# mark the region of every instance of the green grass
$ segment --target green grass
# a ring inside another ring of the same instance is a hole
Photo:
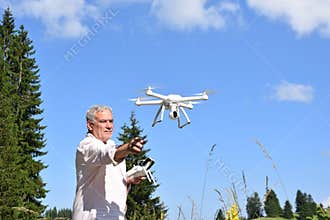
[[[330,215],[330,208],[327,208],[325,209],[328,215]]]
[[[262,218],[258,218],[254,220],[289,220],[284,218],[279,217],[273,218],[264,217]]]

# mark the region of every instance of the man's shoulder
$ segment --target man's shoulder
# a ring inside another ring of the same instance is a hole
[[[91,135],[87,134],[79,143],[78,148],[83,148],[81,147],[87,146],[93,143],[94,141],[95,143],[96,138],[95,138]]]
[[[85,137],[85,138],[81,140],[78,146],[78,150],[80,148],[84,148],[88,146],[95,145],[100,146],[98,145],[104,146],[104,143],[98,139],[93,136],[93,135],[88,133]],[[107,142],[106,146],[110,146],[112,147],[116,145],[114,141],[111,139],[110,138]]]
[[[80,141],[80,143],[89,142],[93,141],[94,137],[92,135],[88,134]]]
[[[114,140],[110,139],[107,141],[107,145],[115,146],[116,145]]]

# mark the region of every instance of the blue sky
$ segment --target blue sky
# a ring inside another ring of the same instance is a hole
[[[211,219],[221,204],[214,189],[220,190],[230,205],[230,196],[227,192],[235,182],[241,207],[245,206],[246,195],[242,182],[242,170],[245,174],[247,183],[247,193],[258,192],[262,198],[265,190],[265,177],[269,176],[269,186],[275,190],[282,205],[287,198],[293,205],[297,189],[312,195],[316,202],[330,205],[329,177],[330,151],[330,120],[328,115],[330,108],[329,70],[330,32],[330,2],[320,0],[249,0],[245,1],[167,0],[100,0],[96,1],[74,0],[42,0],[8,1],[0,0],[0,8],[11,7],[16,19],[16,25],[24,25],[34,43],[41,79],[45,132],[48,154],[41,159],[49,166],[42,175],[50,191],[43,203],[60,208],[72,207],[75,188],[75,177],[74,160],[76,146],[85,134],[85,111],[93,104],[107,104],[113,107],[116,127],[114,138],[118,137],[122,125],[129,120],[130,112],[134,111],[149,140],[150,156],[155,159],[155,176],[160,185],[156,193],[169,209],[169,219],[177,219],[179,205],[188,218],[194,205],[194,216]],[[138,107],[127,100],[144,94],[140,90],[149,85],[158,86],[157,93],[189,95],[209,88],[216,91],[209,99],[188,112],[192,123],[183,129],[178,129],[175,122],[166,117],[162,123],[150,128],[157,106]],[[272,160],[266,156],[258,144],[257,140],[266,148]],[[217,144],[211,157],[207,157],[212,144]]]

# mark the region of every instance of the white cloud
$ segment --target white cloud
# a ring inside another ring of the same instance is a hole
[[[0,8],[1,8],[5,9],[9,7],[10,8],[12,8],[12,5],[10,1],[8,0],[0,0]]]
[[[252,8],[256,10],[263,15],[272,19],[278,19],[283,21],[289,24],[294,31],[299,35],[308,34],[315,31],[320,33],[325,36],[330,37],[330,0],[248,0],[248,5]]]
[[[224,14],[228,13],[233,15],[239,11],[239,5],[229,1],[225,1],[220,3],[211,5],[207,4],[207,0],[153,0],[151,8],[151,13],[157,17],[160,22],[174,29],[179,30],[190,30],[194,28],[199,28],[203,30],[206,30],[210,28],[219,29],[225,26],[226,20],[225,22]]]
[[[307,85],[297,84],[286,82],[284,81],[279,85],[275,87],[275,92],[274,96],[276,100],[283,101],[292,101],[308,103],[312,101],[313,99],[313,89],[312,87]]]
[[[127,4],[144,3],[150,3],[153,1],[151,0],[97,0],[97,3],[101,5],[106,5],[106,6],[110,5],[123,4]]]
[[[322,201],[323,206],[327,208],[328,207],[330,207],[330,197],[328,197],[323,203]]]
[[[89,31],[86,21],[91,18],[97,18],[104,9],[110,6],[116,6],[116,7],[133,4],[145,4],[150,6],[150,11],[153,16],[160,21],[160,23],[175,30],[185,31],[186,30],[198,29],[207,30],[212,28],[217,30],[223,28],[229,21],[240,20],[240,6],[232,0],[217,0],[213,1],[203,0],[90,0],[34,0],[0,0],[0,8],[10,3],[15,15],[22,16],[32,17],[40,20],[44,27],[48,36],[54,37],[73,38],[81,37]]]
[[[98,11],[97,7],[87,3],[83,0],[69,0],[71,1],[63,0],[23,0],[25,1],[20,1],[13,4],[14,9],[19,15],[26,16],[31,16],[41,20],[45,27],[46,31],[49,36],[58,37],[78,37],[83,35],[87,33],[88,27],[82,23],[85,17],[94,17],[97,15]]]
[[[219,10],[222,11],[226,12],[226,11],[235,13],[236,12],[240,9],[239,5],[232,2],[228,2],[224,1],[220,3],[219,6]]]

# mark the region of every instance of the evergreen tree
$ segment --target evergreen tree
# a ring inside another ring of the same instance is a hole
[[[71,219],[72,217],[72,210],[67,208],[57,210],[57,208],[55,207],[53,208],[51,208],[45,211],[44,217],[47,219],[53,220],[54,219],[58,219],[58,217],[60,218]]]
[[[303,206],[305,202],[304,196],[302,192],[299,190],[297,190],[295,202],[296,206],[296,212],[299,216],[303,208]]]
[[[266,197],[264,205],[264,207],[267,217],[278,217],[282,215],[282,209],[281,209],[279,201],[275,192],[271,189],[266,193]]]
[[[139,184],[132,186],[127,199],[127,211],[126,215],[128,219],[133,220],[139,219],[140,220],[145,220],[164,219],[166,215],[167,210],[161,202],[159,197],[152,197],[152,195],[156,189],[160,185],[152,185],[147,181],[143,181]],[[130,122],[129,126],[125,123],[121,128],[123,133],[119,134],[119,140],[124,143],[128,142],[130,140],[135,137],[140,137],[146,140],[146,136],[142,134],[143,130],[139,127],[138,122],[135,116],[134,112],[132,112],[130,118]],[[131,154],[126,158],[127,170],[131,169],[135,165],[141,160],[145,159],[147,157],[146,153],[150,151],[150,149],[143,149],[142,153],[137,155],[133,155]]]
[[[215,218],[215,220],[225,220],[225,216],[223,210],[220,208],[219,208],[216,213]]]
[[[72,217],[72,210],[67,208],[63,208],[65,209],[60,209],[58,212],[58,217],[63,217],[71,219]]]
[[[20,191],[19,184],[20,180],[20,176],[17,168],[17,164],[19,159],[17,156],[19,152],[17,139],[18,127],[15,123],[15,115],[13,109],[15,101],[16,100],[11,97],[15,90],[12,80],[12,75],[10,71],[9,58],[9,48],[13,46],[14,24],[14,20],[9,10],[7,8],[0,25],[0,62],[1,66],[0,85],[0,156],[0,214],[2,219],[13,218],[13,211],[12,207],[19,206],[23,203],[20,197],[19,199]]]
[[[0,117],[0,149],[1,153],[0,160],[1,183],[0,184],[0,212],[1,216],[6,216],[5,219],[19,218],[24,219],[39,216],[45,208],[41,203],[40,199],[45,197],[46,193],[45,186],[39,174],[45,167],[41,161],[35,160],[46,153],[40,151],[44,146],[44,139],[42,131],[44,127],[40,125],[41,119],[37,117],[43,112],[39,107],[41,103],[39,88],[40,90],[40,85],[37,65],[33,56],[34,52],[31,40],[27,37],[27,33],[22,25],[18,31],[15,28],[14,19],[9,9],[6,9],[0,27],[0,72],[0,98],[1,102]]]
[[[311,216],[316,215],[317,209],[317,205],[310,194],[307,195],[308,216]]]
[[[17,88],[18,102],[16,108],[16,123],[19,129],[19,145],[22,150],[21,157],[22,158],[21,169],[27,170],[28,174],[27,180],[23,186],[25,190],[24,194],[25,206],[29,209],[33,210],[39,213],[43,212],[45,208],[41,203],[40,199],[44,198],[47,192],[44,188],[45,184],[41,179],[40,172],[47,167],[39,160],[36,159],[46,154],[42,149],[45,145],[43,130],[45,126],[40,125],[42,118],[36,117],[44,111],[39,107],[42,102],[40,96],[41,96],[39,75],[38,74],[39,70],[35,60],[32,56],[35,52],[33,49],[32,42],[28,37],[26,32],[23,26],[21,26],[18,32],[17,39],[17,49],[15,53],[16,73],[18,74],[16,82]]]
[[[57,209],[55,206],[52,210],[51,208],[50,215],[51,219],[53,219],[57,217],[57,212],[58,214]]]
[[[320,205],[317,206],[316,213],[318,220],[330,220],[330,215],[328,214],[327,213],[323,207],[321,203]]]
[[[253,219],[257,218],[262,217],[262,204],[260,200],[259,196],[257,192],[255,192],[252,196],[247,198],[246,211],[247,211],[248,219]]]
[[[54,207],[52,208],[51,208],[45,211],[45,215],[44,215],[47,219],[51,219],[51,220],[57,217],[58,211],[57,213],[57,209],[58,208]]]
[[[303,193],[299,190],[298,189],[296,196],[296,212],[298,215],[298,220],[304,220],[308,218],[312,218],[315,215],[317,215],[317,205],[312,198],[312,196],[305,193]]]
[[[293,217],[292,206],[288,200],[285,202],[285,203],[283,211],[283,217],[288,219],[292,219]]]

